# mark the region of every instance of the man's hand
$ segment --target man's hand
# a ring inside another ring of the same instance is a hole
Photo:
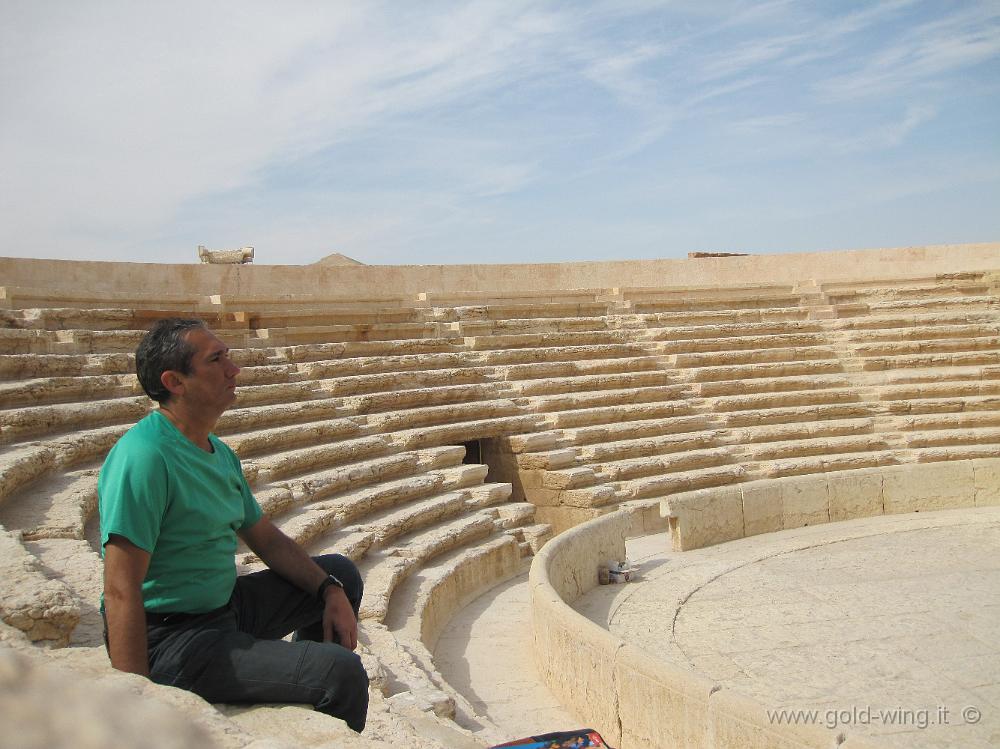
[[[325,590],[325,607],[323,617],[324,642],[337,642],[342,646],[353,651],[357,648],[358,626],[352,608],[343,590],[339,586],[331,585]]]
[[[239,535],[256,554],[274,571],[310,595],[316,595],[321,583],[326,579],[327,573],[313,561],[301,546],[278,529],[268,518],[264,517],[252,526],[239,530]],[[356,650],[358,629],[354,613],[344,591],[336,585],[330,585],[324,593],[323,631],[325,641],[334,641],[351,650]]]

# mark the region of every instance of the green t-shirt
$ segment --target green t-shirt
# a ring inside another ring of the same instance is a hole
[[[206,612],[224,605],[230,598],[236,579],[235,555],[238,529],[254,525],[263,515],[248,486],[236,454],[213,435],[208,436],[215,452],[207,453],[188,439],[162,414],[155,410],[132,427],[110,451],[100,472],[98,486],[102,553],[111,534],[120,535],[152,555],[142,589],[145,608],[150,611]]]

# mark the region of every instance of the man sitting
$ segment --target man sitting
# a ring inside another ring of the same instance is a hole
[[[189,690],[212,702],[307,702],[359,732],[364,728],[368,702],[368,677],[357,653],[357,618],[364,585],[352,561],[334,554],[312,558],[264,516],[249,488],[236,455],[211,432],[220,416],[234,402],[238,368],[229,358],[229,348],[200,321],[173,318],[159,321],[141,341],[136,352],[136,368],[142,388],[161,406],[133,426],[110,451],[100,473],[98,488],[104,572],[105,639],[114,668],[147,676],[156,682]],[[237,577],[235,558],[238,536],[270,569]],[[280,639],[294,631],[293,642]]]

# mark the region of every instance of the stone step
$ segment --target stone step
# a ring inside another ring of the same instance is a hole
[[[146,331],[138,330],[91,331],[87,330],[29,330],[6,328],[0,328],[0,354],[86,354],[109,353],[129,353],[133,352]]]
[[[614,344],[629,344],[634,340],[635,332],[622,330],[602,330],[592,331],[483,335],[464,338],[466,348],[474,351],[547,348],[565,346],[588,346]]]
[[[346,342],[317,343],[272,347],[263,347],[259,350],[274,363],[288,362],[300,363],[368,357],[395,357],[420,356],[455,352],[459,350],[459,341],[449,338],[425,338],[396,341]]]
[[[801,376],[830,376],[844,373],[844,365],[840,360],[832,358],[813,360],[770,362],[751,362],[740,364],[699,366],[689,372],[693,382],[752,381],[759,378],[772,379]]]
[[[866,303],[872,313],[877,314],[888,312],[898,312],[904,310],[921,312],[933,310],[996,310],[1000,309],[1000,299],[994,296],[984,295],[980,296],[956,297],[942,297],[911,300],[877,301]]]
[[[903,368],[942,368],[963,367],[1000,364],[1000,351],[986,349],[967,352],[951,353],[903,354],[888,356],[869,356],[862,360],[864,371],[882,371]]]
[[[532,556],[538,553],[541,549],[553,536],[553,529],[551,524],[545,523],[538,523],[515,528],[510,533],[518,540],[522,556]]]
[[[578,446],[598,444],[617,441],[704,431],[711,428],[714,424],[713,417],[701,414],[686,413],[679,416],[671,416],[660,418],[641,418],[637,421],[627,420],[618,423],[612,422],[589,426],[567,429],[562,433],[567,444]],[[640,417],[646,416],[640,412]]]
[[[650,419],[662,419],[671,417],[691,415],[692,408],[690,404],[683,401],[670,401],[619,405],[560,411],[544,415],[544,423],[546,427],[563,429],[620,422],[629,422]]]
[[[424,318],[424,311],[409,307],[371,308],[364,307],[316,308],[305,307],[296,309],[259,309],[251,302],[247,302],[248,312],[242,313],[249,329],[294,329],[339,326],[365,326],[421,322]]]
[[[992,336],[990,337],[972,337],[953,339],[904,340],[892,342],[851,344],[851,351],[853,355],[860,357],[875,357],[921,355],[959,352],[996,351],[1000,346],[1000,337]]]
[[[0,383],[0,401],[6,407],[43,405],[144,396],[142,389],[134,375],[87,375],[76,377],[45,377]]]
[[[270,482],[319,470],[384,456],[391,451],[389,438],[384,435],[374,435],[342,440],[330,443],[272,453],[243,461],[243,467],[252,486],[258,483]]]
[[[918,341],[959,340],[967,338],[994,338],[1000,335],[1000,324],[995,320],[986,322],[955,324],[918,325],[896,328],[885,327],[876,329],[854,330],[850,331],[850,342],[856,344],[881,343],[898,343]]]
[[[984,427],[943,429],[927,432],[909,432],[904,435],[905,445],[910,448],[927,448],[963,445],[984,446],[995,446],[1000,445],[1000,426],[994,427]],[[1000,425],[1000,414],[996,414],[997,424]]]
[[[343,418],[329,418],[317,421],[305,421],[287,426],[269,427],[248,432],[234,432],[222,431],[226,442],[240,457],[244,458],[332,442],[362,435],[362,429],[357,419]],[[306,417],[314,415],[305,410]]]
[[[711,299],[707,298],[700,299],[688,298],[634,301],[631,302],[631,309],[637,313],[643,314],[667,312],[701,312],[719,310],[765,310],[799,307],[800,299],[799,294],[767,294],[758,296]]]
[[[475,440],[493,437],[504,437],[537,431],[541,422],[541,416],[532,415],[508,416],[457,423],[447,423],[415,429],[400,430],[387,435],[398,449],[414,449],[437,445],[460,444]]]
[[[494,517],[495,517],[498,527],[504,530],[509,530],[522,527],[533,522],[536,509],[534,504],[526,502],[512,502],[491,509]]]
[[[449,306],[433,306],[430,310],[432,319],[447,322],[473,320],[529,320],[537,318],[602,317],[609,314],[609,305],[604,302],[554,302],[517,304],[508,301],[484,304]]]
[[[478,337],[513,334],[517,335],[546,333],[579,332],[607,330],[612,327],[608,317],[590,316],[586,317],[547,317],[494,319],[480,320],[462,320],[443,324],[456,334],[466,337]]]
[[[728,430],[723,438],[728,444],[739,445],[749,445],[776,442],[795,441],[873,433],[876,429],[876,419],[872,418],[853,419],[849,418],[760,425],[749,425],[741,428]]]
[[[29,553],[16,534],[0,529],[0,606],[5,624],[22,631],[30,641],[62,648],[68,644],[72,633],[80,618],[80,610],[72,593],[65,584],[50,577],[36,558]]]
[[[724,340],[731,341],[742,339],[765,339],[775,336],[786,337],[794,340],[803,335],[810,340],[816,335],[823,335],[827,329],[823,323],[813,320],[780,320],[744,321],[727,323],[705,324],[692,323],[680,325],[658,326],[656,316],[641,316],[641,322],[645,323],[642,327],[654,340],[671,342]]]
[[[856,403],[862,400],[862,394],[855,388],[828,388],[772,393],[766,392],[735,396],[728,396],[710,399],[707,403],[715,413],[727,413],[746,410],[815,405],[827,404]]]
[[[507,366],[496,366],[494,370],[498,378],[530,386],[530,382],[523,381],[563,379],[568,382],[580,377],[595,376],[633,375],[639,373],[662,371],[663,361],[660,356],[647,356],[635,357],[629,356],[620,358],[600,359],[586,359],[579,361],[540,361],[524,364],[515,364]]]
[[[317,471],[297,478],[287,483],[297,501],[311,503],[326,499],[345,491],[357,490],[374,485],[381,485],[387,488],[409,483],[411,478],[421,472],[428,472],[453,466],[462,459],[449,458],[449,462],[440,461],[442,465],[428,465],[419,452],[412,451],[388,455],[379,458],[349,464],[335,468]],[[437,473],[433,473],[436,486],[444,479]]]
[[[145,396],[92,401],[88,403],[77,403],[15,408],[0,411],[0,445],[27,439],[125,423],[135,423],[149,412],[151,401]]]
[[[361,519],[392,507],[437,495],[445,492],[443,477],[434,473],[426,473],[350,489],[325,499],[294,507],[288,512],[274,519],[276,525],[287,535],[303,545],[312,545],[313,541],[330,532],[340,530],[359,523]],[[255,559],[248,555],[243,561],[250,563]],[[455,493],[456,497],[461,498],[461,494]],[[340,547],[344,546],[342,537]]]
[[[730,324],[738,325],[785,321],[799,321],[806,320],[810,311],[803,307],[776,307],[774,308],[744,309],[728,309],[678,312],[640,312],[635,316],[650,327],[684,327],[694,325],[707,325]]]
[[[340,528],[332,528],[309,541],[310,547],[326,549],[349,549],[351,557],[356,559],[369,552],[386,548],[397,538],[442,523],[453,520],[466,512],[466,495],[459,491],[452,491],[393,505],[365,516],[358,521]]]
[[[435,406],[372,414],[367,417],[367,422],[371,429],[378,432],[393,432],[442,425],[449,425],[459,422],[473,422],[502,417],[519,415],[525,412],[515,401],[505,399],[484,400],[467,403],[455,403],[444,406]]]
[[[499,398],[512,396],[510,386],[506,383],[460,385],[410,389],[394,389],[387,392],[352,396],[342,398],[342,406],[345,413],[356,414],[372,414],[438,406],[461,405],[467,409],[475,408],[472,404],[494,402]]]
[[[650,436],[636,437],[628,439],[599,442],[595,444],[576,448],[578,462],[589,465],[602,466],[607,462],[628,459],[649,457],[703,449],[718,446],[721,432],[713,431],[684,432],[677,434],[654,434]]]
[[[756,425],[819,421],[830,419],[849,419],[876,416],[876,410],[873,405],[865,403],[854,403],[852,404],[840,404],[784,407],[728,412],[723,417],[726,427],[743,427]]]
[[[308,326],[260,328],[253,330],[248,340],[248,345],[254,347],[279,347],[309,344],[324,344],[334,342],[353,342],[396,341],[412,339],[425,339],[440,338],[438,329],[433,323],[413,322],[403,323],[345,324]]]
[[[823,456],[870,451],[874,452],[890,450],[891,446],[885,434],[864,434],[859,436],[828,436],[795,440],[777,441],[753,444],[744,448],[744,454],[747,460],[758,461],[776,461],[791,457]]]
[[[887,428],[902,432],[915,431],[923,431],[943,429],[963,429],[996,426],[1000,426],[1000,412],[992,411],[980,411],[978,412],[961,412],[926,414],[922,414],[910,416],[898,416],[887,420]]]
[[[130,374],[134,372],[134,355],[128,354],[60,355],[55,354],[0,354],[0,380],[21,380],[51,377],[69,377],[122,374]]]
[[[341,395],[350,395],[385,390],[387,382],[396,377],[408,387],[416,387],[486,381],[488,377],[488,370],[476,368],[484,365],[484,355],[476,353],[458,350],[416,354],[310,359],[292,364],[302,377],[326,380],[335,379],[344,383],[336,392]],[[464,370],[469,370],[463,379]],[[443,370],[443,374],[434,374]]]
[[[869,315],[839,320],[831,324],[832,328],[841,331],[876,331],[884,329],[895,330],[913,327],[930,328],[941,326],[984,324],[996,324],[1000,311],[987,311],[965,310],[964,311],[948,312],[885,314]]]
[[[829,343],[828,337],[821,333],[777,334],[771,335],[743,335],[731,337],[674,340],[669,337],[672,330],[662,331],[646,331],[647,340],[656,341],[658,352],[667,355],[696,354],[716,352],[754,351],[774,349],[787,349],[823,346]]]
[[[550,344],[524,348],[484,350],[480,352],[486,365],[503,366],[544,362],[582,362],[590,360],[631,359],[649,357],[652,353],[650,344],[629,342],[589,345],[554,345]]]
[[[244,386],[237,381],[235,408],[242,408],[265,405],[284,405],[300,401],[306,401],[324,398],[326,394],[322,391],[317,381],[304,381],[273,384]]]
[[[624,388],[645,388],[670,385],[673,381],[671,374],[661,370],[640,372],[628,372],[612,374],[587,375],[552,378],[542,378],[513,383],[514,392],[519,396],[555,395],[563,396],[569,391],[576,393],[588,391],[613,390]]]
[[[397,585],[409,575],[437,556],[460,547],[474,544],[493,535],[496,529],[493,521],[486,515],[479,513],[458,518],[454,520],[402,536],[389,548],[369,553],[357,562],[365,582],[365,592],[360,613],[361,620],[373,620],[381,622],[385,619],[391,596]]]
[[[950,381],[888,386],[883,386],[878,389],[878,397],[880,401],[886,402],[900,400],[914,400],[926,398],[941,398],[996,395],[1000,393],[1000,380],[987,380],[985,381],[962,381],[958,382]]]
[[[303,426],[315,422],[328,420],[337,422],[337,425],[331,425],[331,431],[348,433],[360,431],[363,425],[363,419],[346,417],[343,412],[341,399],[326,398],[309,401],[232,409],[222,414],[217,424],[215,432],[220,435],[239,434],[251,435],[272,428]]]
[[[675,356],[675,364],[679,368],[729,367],[742,364],[785,363],[796,363],[804,361],[838,359],[837,350],[829,346],[818,345],[805,347],[779,347],[762,349],[722,350],[703,353],[682,353]],[[831,371],[840,371],[838,368]]]
[[[609,481],[623,481],[637,478],[689,471],[701,468],[709,468],[734,463],[734,456],[730,449],[722,447],[661,455],[624,459],[612,462],[603,462],[597,467],[607,476]]]
[[[897,464],[900,462],[898,451],[892,450],[813,456],[789,457],[760,463],[759,468],[767,478],[773,478],[858,469]]]
[[[832,388],[846,388],[852,385],[851,379],[847,378],[840,374],[818,375],[807,377],[796,376],[778,377],[767,377],[748,379],[721,380],[697,383],[695,392],[699,398],[716,398],[724,396],[739,396],[757,393],[783,393],[794,391],[814,390]]]
[[[639,385],[620,389],[587,390],[582,388],[572,388],[571,392],[542,396],[535,396],[516,400],[531,411],[537,413],[548,413],[614,406],[619,404],[624,405],[644,403],[653,403],[667,401],[672,402],[685,400],[691,396],[691,387],[683,385],[656,385],[645,387]]]
[[[464,399],[484,399],[497,396],[498,386],[488,368],[470,366],[457,369],[447,369],[348,376],[319,380],[319,387],[330,395],[345,398],[345,403],[364,404],[366,396],[370,399],[383,399],[398,392],[401,398],[407,398],[403,393],[416,393],[433,391],[463,393],[479,393],[478,397]]]
[[[950,398],[929,398],[906,400],[896,400],[885,402],[886,412],[893,415],[906,414],[950,413],[978,411],[1000,411],[1000,397],[993,395],[969,396]]]
[[[505,503],[509,500],[513,490],[512,483],[490,483],[471,486],[465,489],[468,495],[467,504],[470,509],[477,509],[486,508]]]
[[[26,541],[48,538],[84,539],[86,523],[93,517],[97,509],[97,486],[98,470],[97,467],[57,472],[45,478],[40,484],[34,484],[10,496],[0,506],[0,526],[19,530]]]
[[[622,483],[618,490],[623,499],[645,499],[702,488],[727,485],[745,480],[747,468],[738,464],[728,465],[629,480]]]

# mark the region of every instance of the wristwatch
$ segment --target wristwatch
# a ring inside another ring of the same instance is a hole
[[[320,603],[325,603],[325,591],[332,585],[344,589],[344,585],[338,578],[331,574],[329,574],[322,582],[319,586],[316,595],[317,598]]]

